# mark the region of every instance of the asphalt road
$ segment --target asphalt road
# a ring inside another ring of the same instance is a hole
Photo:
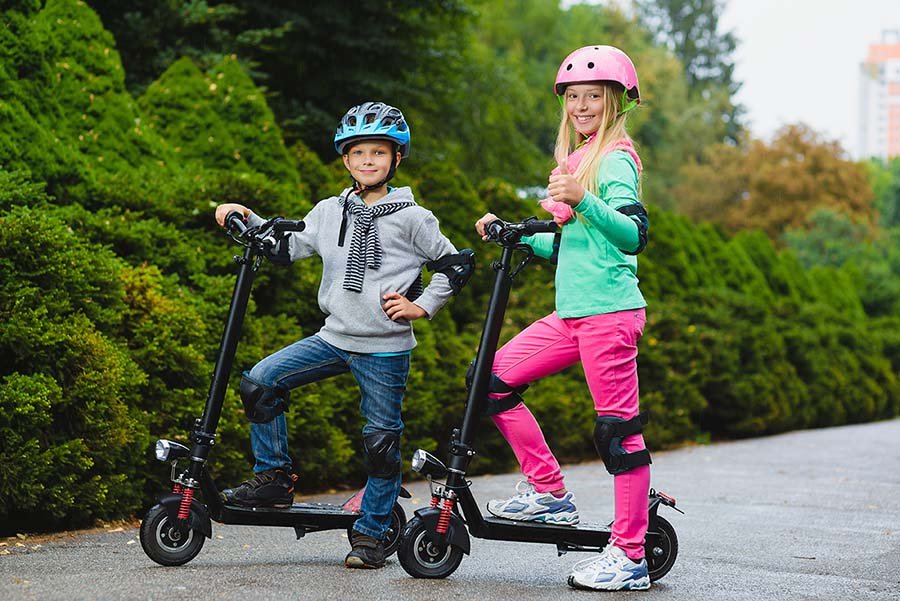
[[[336,531],[311,534],[297,542],[291,529],[213,525],[213,537],[193,561],[179,568],[157,566],[143,554],[135,529],[85,533],[42,542],[7,540],[0,548],[0,599],[70,600],[79,599],[389,600],[474,599],[485,601],[584,599],[598,595],[607,597],[701,601],[714,600],[900,600],[900,420],[792,433],[778,436],[683,449],[654,455],[653,486],[674,496],[685,516],[663,507],[659,511],[677,528],[681,553],[670,573],[644,593],[594,593],[569,590],[564,581],[571,565],[586,556],[575,552],[559,558],[553,546],[472,540],[472,552],[449,579],[434,581],[412,579],[392,557],[385,569],[374,571],[347,570],[341,564],[348,547],[345,533]],[[568,487],[575,491],[583,521],[608,521],[612,515],[612,479],[598,462],[566,467]],[[476,478],[473,490],[480,501],[511,494],[518,477],[512,474]],[[403,502],[408,514],[427,503],[427,487],[420,481],[409,486],[414,498]],[[316,500],[344,500],[341,495]]]

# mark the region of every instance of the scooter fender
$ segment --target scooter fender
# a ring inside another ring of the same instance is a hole
[[[466,554],[470,554],[470,539],[465,525],[460,517],[456,514],[452,514],[446,535],[444,535],[451,545],[458,548]],[[441,537],[437,531],[438,520],[441,512],[440,508],[434,508],[430,507],[417,510],[413,513],[422,520],[432,538],[437,539]]]
[[[203,533],[206,537],[211,539],[212,532],[211,521],[207,508],[196,499],[192,499],[189,517],[189,524],[192,529]],[[174,493],[170,493],[159,497],[159,504],[166,508],[170,520],[174,522],[177,518],[179,511],[182,495]]]

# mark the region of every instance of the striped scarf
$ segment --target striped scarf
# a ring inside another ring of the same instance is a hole
[[[413,202],[379,203],[369,206],[344,197],[342,203],[344,210],[354,216],[353,225],[353,230],[343,284],[343,289],[358,293],[362,292],[363,281],[365,276],[365,268],[380,269],[382,262],[383,250],[379,238],[377,225],[374,220],[409,207],[416,206]]]

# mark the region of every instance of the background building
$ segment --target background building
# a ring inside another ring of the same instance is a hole
[[[866,61],[861,64],[859,154],[860,158],[877,157],[885,159],[900,155],[900,30],[889,30],[882,33],[881,43],[870,44]]]

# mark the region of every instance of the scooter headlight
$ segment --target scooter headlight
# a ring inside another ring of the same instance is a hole
[[[162,440],[157,440],[155,448],[156,459],[160,461],[164,462],[168,460],[169,453],[171,448],[168,440],[164,440],[160,439]]]
[[[156,441],[155,450],[155,455],[157,460],[164,462],[169,461],[188,456],[190,452],[187,447],[176,442],[165,439],[160,439]]]
[[[442,462],[429,453],[419,448],[414,454],[411,462],[412,470],[434,478],[441,478],[447,475],[447,469]]]
[[[411,462],[412,469],[416,472],[420,472],[424,466],[427,459],[428,453],[421,449],[417,449],[413,455]]]

